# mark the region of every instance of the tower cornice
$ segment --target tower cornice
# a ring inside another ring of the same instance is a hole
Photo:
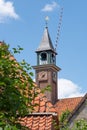
[[[60,71],[62,69],[60,68],[54,64],[46,64],[44,65],[32,66],[35,70],[36,70],[40,69],[38,70],[49,69],[54,69],[52,70]]]

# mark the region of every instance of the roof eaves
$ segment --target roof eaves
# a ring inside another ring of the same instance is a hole
[[[50,115],[57,116],[57,113],[53,112],[36,112],[38,113],[34,113],[28,114],[28,116],[39,115]]]

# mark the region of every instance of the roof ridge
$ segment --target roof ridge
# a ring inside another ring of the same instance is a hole
[[[84,96],[78,96],[80,97],[76,97],[64,98],[58,99],[58,101],[62,100],[71,99],[82,98]]]

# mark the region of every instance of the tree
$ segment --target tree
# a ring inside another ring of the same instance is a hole
[[[38,94],[39,93],[34,93],[34,84],[32,78],[33,74],[31,71],[32,68],[31,68],[30,64],[26,63],[24,59],[22,62],[18,63],[14,57],[14,54],[19,53],[20,53],[21,50],[24,50],[18,46],[18,48],[17,49],[13,48],[13,51],[10,51],[9,49],[9,45],[7,45],[4,43],[0,43],[0,127],[1,127],[6,130],[6,129],[10,130],[10,129],[14,128],[14,130],[21,129],[21,125],[18,123],[17,122],[19,116],[23,116],[33,111],[34,105],[32,105],[32,101]]]
[[[81,120],[78,120],[74,122],[74,126],[73,126],[72,130],[87,130],[87,120],[83,119],[79,119]]]

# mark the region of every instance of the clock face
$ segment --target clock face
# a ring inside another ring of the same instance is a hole
[[[39,78],[38,76],[39,80],[46,80],[47,78],[47,72],[46,71],[43,71],[39,72]]]
[[[57,73],[55,72],[53,72],[53,80],[56,81],[57,77]]]

